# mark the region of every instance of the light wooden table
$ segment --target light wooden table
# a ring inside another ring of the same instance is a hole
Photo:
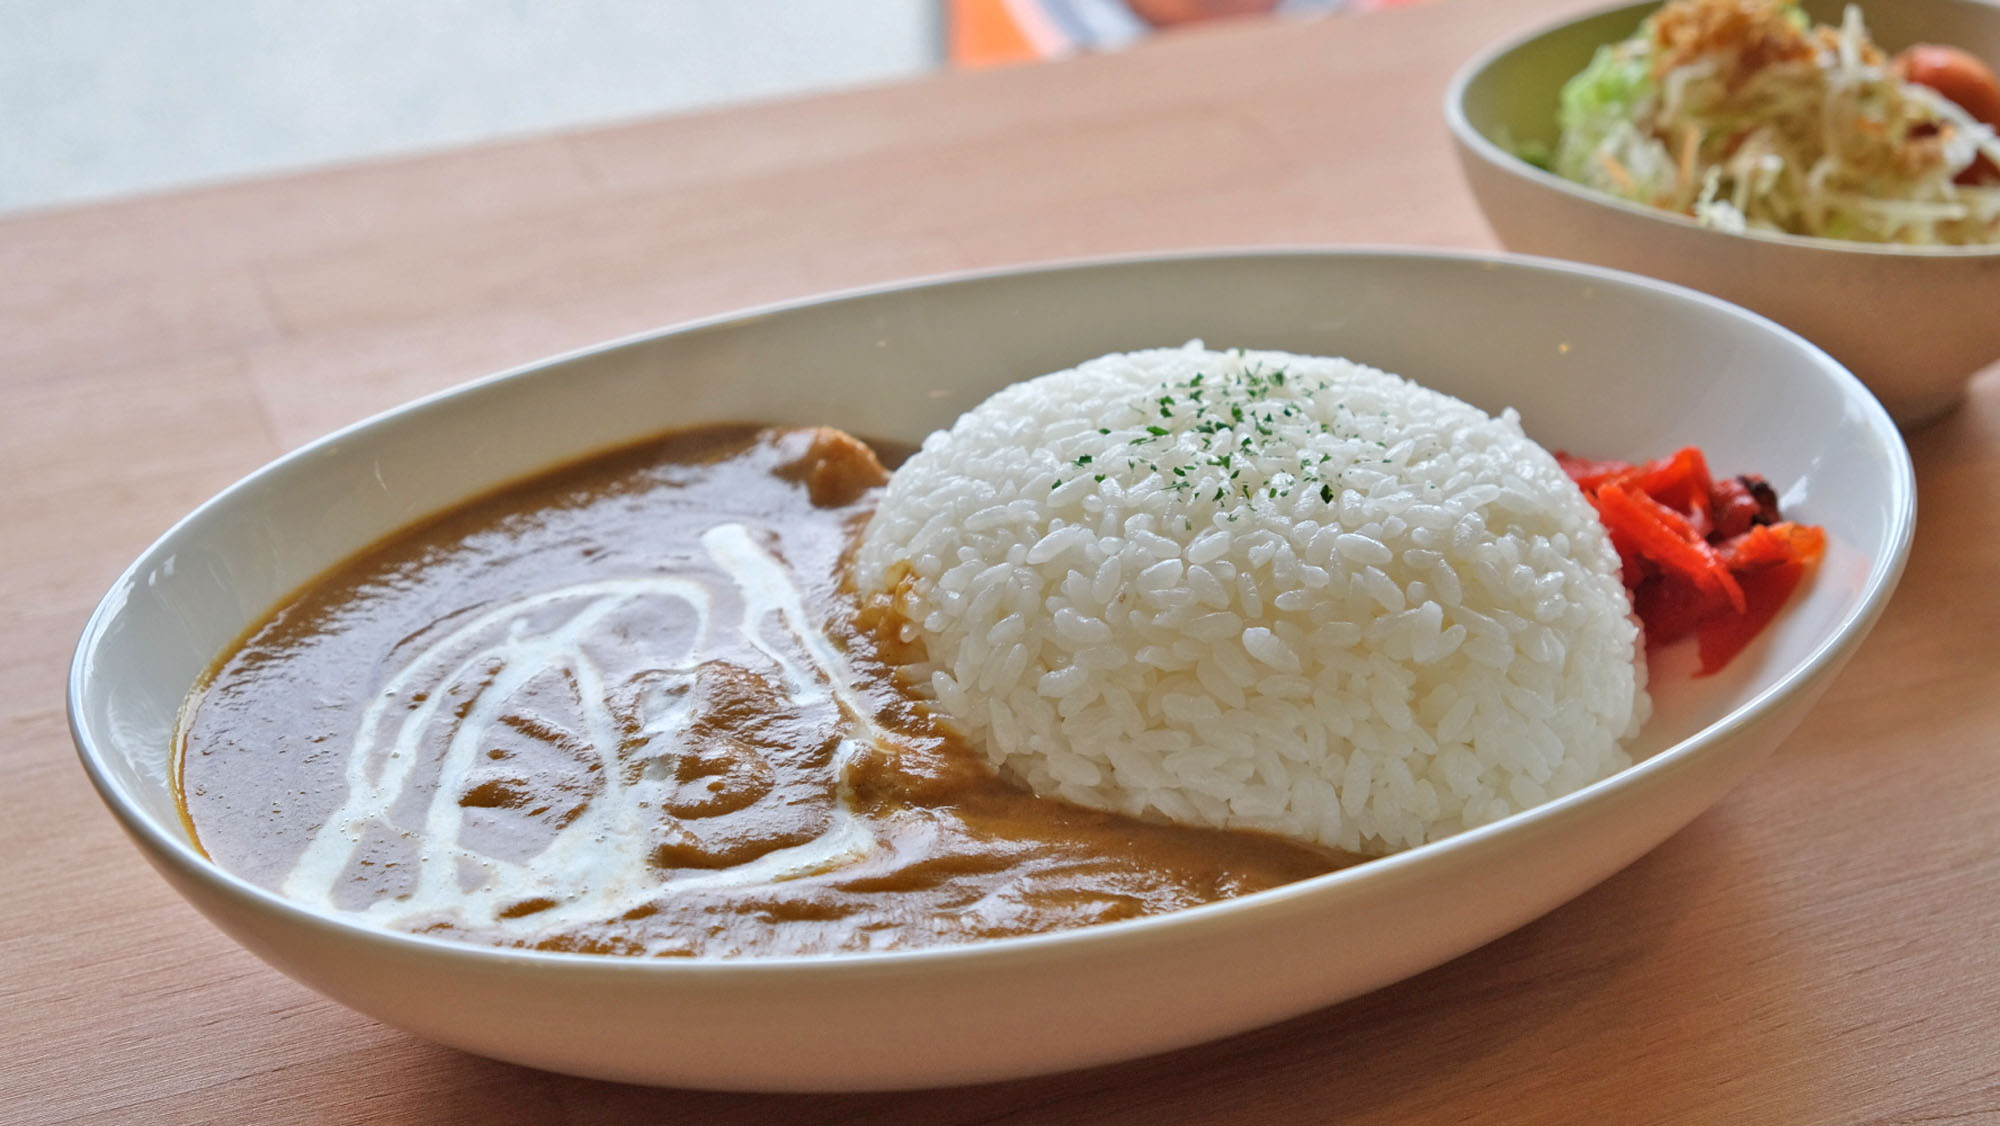
[[[2000,1114],[2000,371],[1988,371],[1962,410],[1912,438],[1924,512],[1907,578],[1876,633],[1808,722],[1748,784],[1650,856],[1546,919],[1414,980],[1277,1027],[1159,1059],[1021,1083],[902,1095],[769,1099],[627,1088],[545,1075],[436,1048],[332,1005],[254,961],[177,899],[122,837],[75,766],[62,712],[62,679],[79,626],[118,571],[180,513],[284,449],[412,396],[578,345],[734,307],[911,275],[1059,257],[1195,246],[1363,243],[1492,246],[1450,157],[1438,105],[1448,73],[1483,43],[1566,9],[1577,0],[1461,0],[1310,25],[1226,26],[1170,37],[1125,55],[829,96],[0,222],[0,764],[0,1122],[1031,1120],[1929,1121]]]

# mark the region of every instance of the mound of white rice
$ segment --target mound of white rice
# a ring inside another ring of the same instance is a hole
[[[935,435],[896,473],[857,553],[855,579],[862,592],[886,595],[919,659],[904,671],[933,697],[935,709],[1026,786],[1087,806],[1199,825],[1259,828],[1366,854],[1387,852],[1451,834],[1577,789],[1629,763],[1620,746],[1648,712],[1636,632],[1614,552],[1591,506],[1509,410],[1499,418],[1395,376],[1341,360],[1265,352],[1211,352],[1195,345],[1112,356],[1007,388]]]

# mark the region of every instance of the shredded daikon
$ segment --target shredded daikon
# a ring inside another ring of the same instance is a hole
[[[1869,36],[1858,7],[1849,6],[1839,27],[1813,26],[1797,5],[1779,0],[1674,0],[1645,21],[1633,38],[1600,49],[1588,67],[1564,87],[1560,111],[1562,134],[1552,165],[1556,173],[1619,197],[1689,215],[1705,225],[1732,231],[1754,230],[1883,243],[1954,245],[2000,242],[2000,185],[1954,183],[1983,154],[2000,165],[2000,141],[1992,129],[1931,88],[1905,81]]]

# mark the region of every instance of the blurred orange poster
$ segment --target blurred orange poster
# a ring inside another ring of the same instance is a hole
[[[971,69],[1058,58],[1084,51],[1118,50],[1163,29],[1210,20],[1368,10],[1417,2],[1424,0],[947,0],[948,54],[953,65]]]

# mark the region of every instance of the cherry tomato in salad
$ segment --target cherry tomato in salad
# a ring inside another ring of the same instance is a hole
[[[2000,129],[2000,80],[1983,61],[1967,52],[1954,47],[1918,43],[1896,56],[1896,67],[1905,80],[1929,87],[1958,105],[1974,118]]]
[[[1979,58],[1955,47],[1917,43],[1896,56],[1895,67],[1905,80],[1928,87],[1955,103],[1976,119],[2000,131],[2000,78]],[[1982,153],[1957,179],[1959,183],[1967,184],[2000,182],[2000,168]]]

